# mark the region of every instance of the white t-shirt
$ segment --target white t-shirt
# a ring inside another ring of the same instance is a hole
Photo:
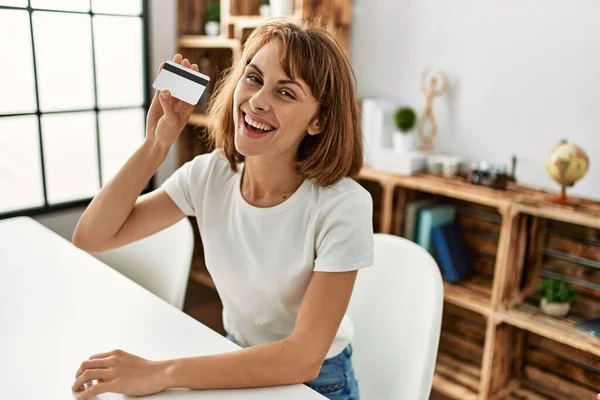
[[[206,264],[223,303],[223,321],[225,329],[242,346],[252,346],[280,340],[290,336],[293,331],[297,315],[313,271],[337,272],[354,270],[373,265],[372,199],[369,192],[351,178],[344,178],[329,187],[320,187],[307,178],[290,197],[276,206],[265,208],[256,207],[245,201],[240,190],[243,162],[234,174],[221,150],[217,149],[210,153],[200,155],[185,164],[163,183],[162,187],[185,214],[196,217],[203,244]],[[345,316],[326,357],[330,358],[340,353],[353,339],[353,326],[349,318]]]

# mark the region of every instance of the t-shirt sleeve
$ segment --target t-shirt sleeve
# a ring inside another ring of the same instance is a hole
[[[187,216],[192,216],[196,215],[198,206],[200,205],[201,189],[205,187],[207,178],[210,160],[213,155],[212,153],[208,153],[197,156],[184,164],[173,173],[161,186],[161,187]]]
[[[323,272],[340,272],[356,270],[372,265],[374,248],[372,217],[372,199],[369,192],[363,189],[341,194],[337,200],[322,208],[320,215],[319,232],[317,236],[315,264],[313,270]]]

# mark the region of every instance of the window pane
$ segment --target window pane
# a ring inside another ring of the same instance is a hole
[[[97,157],[97,148],[95,130],[95,112],[83,112],[79,113],[42,115],[42,135],[44,150],[48,202],[51,204],[88,198],[96,194],[99,188],[99,183]]]
[[[92,0],[92,11],[98,13],[121,14],[133,15],[137,15],[141,14],[142,10],[142,0]]]
[[[27,7],[27,0],[0,0],[0,5],[18,7]]]
[[[31,0],[31,4],[32,8],[38,8],[59,10],[78,11],[90,12],[89,0]]]
[[[91,51],[91,36],[90,15],[34,11],[33,16],[33,22],[40,102],[40,108],[42,112],[60,110],[83,109],[89,109],[94,107],[94,98],[93,75]]]
[[[2,57],[0,64],[0,87],[4,93],[11,95],[0,96],[0,114],[36,112],[35,87],[33,69],[29,15],[27,11],[15,10],[0,10],[0,38],[11,38],[11,40],[0,40],[0,53]]]
[[[98,98],[99,107],[122,106],[139,106],[143,104],[143,84],[144,80],[142,19],[134,17],[95,16],[93,20]]]
[[[6,212],[21,209],[44,206],[43,187],[41,169],[37,116],[33,115],[20,117],[6,117],[0,118],[0,189],[0,212]]]
[[[125,110],[103,111],[99,113],[99,119],[101,154],[102,176],[104,186],[119,170],[132,155],[140,145],[144,138],[145,122],[145,116],[143,108],[134,110]]]

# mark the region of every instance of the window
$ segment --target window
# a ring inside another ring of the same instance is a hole
[[[33,214],[85,204],[111,179],[144,139],[145,118],[148,107],[147,77],[148,73],[146,0],[0,0],[0,52],[2,59],[0,68],[0,218],[14,215]]]

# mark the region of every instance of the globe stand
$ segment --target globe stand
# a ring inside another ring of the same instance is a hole
[[[571,200],[567,198],[566,191],[566,186],[561,186],[561,194],[550,201],[553,202],[551,203],[562,205],[568,205],[573,204]]]

